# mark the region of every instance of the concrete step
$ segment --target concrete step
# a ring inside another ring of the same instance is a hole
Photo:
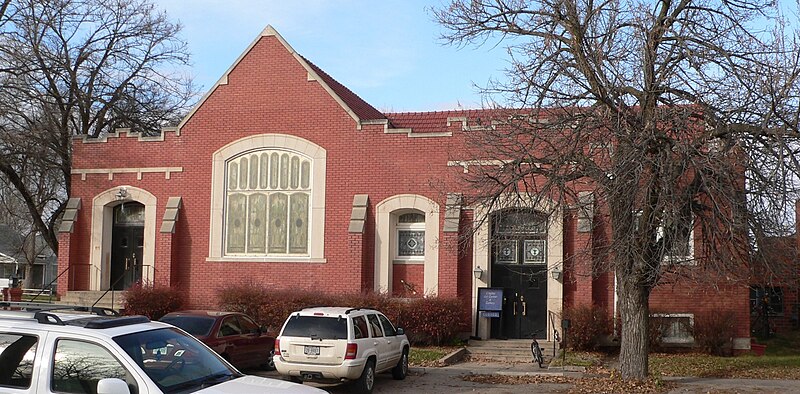
[[[485,341],[470,341],[467,350],[472,358],[496,360],[514,362],[529,362],[533,359],[530,348],[531,340],[487,340]],[[539,341],[540,348],[546,359],[553,358],[558,351],[558,344],[553,342]]]
[[[115,291],[113,295],[111,291],[104,295],[103,296],[104,291],[68,291],[61,299],[58,303],[69,305],[91,306],[97,302],[95,306],[116,309],[122,309],[125,291]],[[102,295],[102,299],[98,302],[97,301]]]

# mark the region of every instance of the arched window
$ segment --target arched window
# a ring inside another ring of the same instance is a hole
[[[272,255],[308,255],[309,247],[309,222],[311,194],[311,159],[303,155],[288,151],[276,149],[266,149],[252,152],[233,158],[226,163],[225,238],[225,255],[265,256]]]
[[[258,134],[248,136],[231,142],[214,153],[212,163],[212,187],[208,261],[220,261],[309,262],[324,263],[326,150],[315,143],[299,137],[282,134]]]

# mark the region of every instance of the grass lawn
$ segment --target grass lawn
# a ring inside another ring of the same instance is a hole
[[[650,373],[666,376],[686,376],[709,377],[767,379],[800,379],[800,332],[796,331],[782,334],[760,342],[767,345],[765,356],[758,357],[749,355],[734,357],[716,357],[703,354],[652,354],[650,358]]]
[[[676,354],[652,353],[649,359],[651,377],[678,376],[760,379],[800,379],[800,330],[779,335],[759,342],[767,345],[765,355],[760,357],[749,355],[734,357],[719,357],[698,353],[680,353]],[[569,351],[566,357],[566,365],[587,367],[589,373],[601,375],[613,374],[619,355],[591,352],[579,352]],[[556,358],[551,365],[561,367],[561,358]]]
[[[459,349],[459,347],[412,347],[409,356],[409,364],[413,366],[422,367],[426,367],[437,366],[438,360],[454,351]]]

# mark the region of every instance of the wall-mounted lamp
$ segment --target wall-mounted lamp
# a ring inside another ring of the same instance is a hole
[[[476,266],[474,270],[473,269],[473,274],[476,279],[481,279],[481,276],[482,278],[484,272],[482,268],[480,266]]]
[[[129,194],[126,188],[124,187],[120,187],[118,191],[115,195],[116,199],[118,200],[122,200],[126,199],[129,195]]]
[[[562,272],[561,270],[553,269],[551,272],[551,277],[555,280],[561,280],[562,276]]]

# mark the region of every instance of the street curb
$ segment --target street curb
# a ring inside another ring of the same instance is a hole
[[[459,362],[463,360],[467,355],[467,350],[465,346],[443,357],[438,360],[438,364],[441,366],[446,366],[454,364]]]

